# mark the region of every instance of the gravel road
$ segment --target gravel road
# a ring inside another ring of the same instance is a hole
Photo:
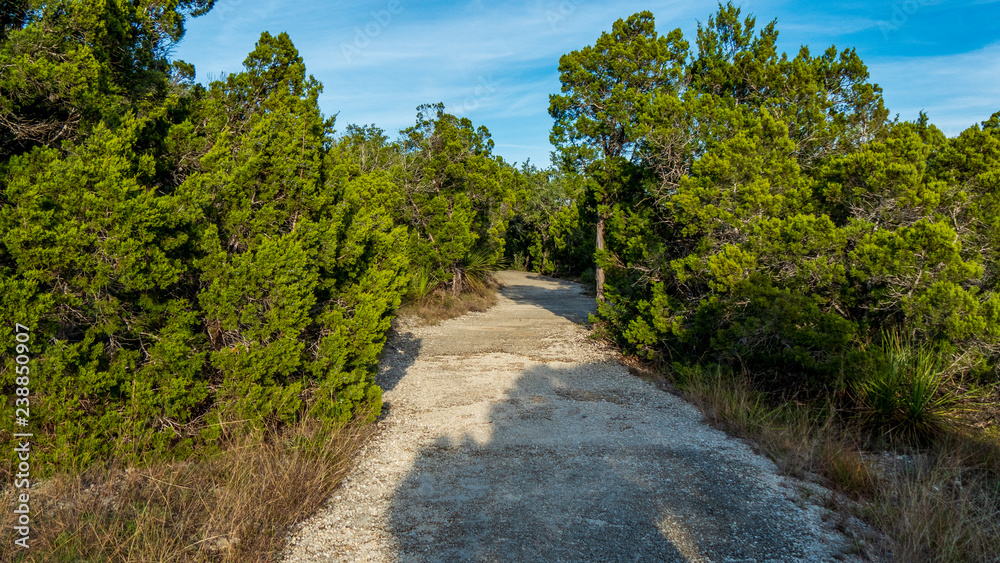
[[[773,462],[753,453],[746,444],[706,425],[693,406],[629,374],[613,353],[589,338],[585,323],[594,303],[574,284],[523,272],[503,272],[504,288],[496,306],[484,313],[471,314],[430,327],[401,328],[387,345],[380,377],[387,408],[378,433],[361,454],[359,462],[323,510],[291,533],[285,562],[356,561],[487,561],[491,562],[628,561],[815,561],[848,560],[849,541],[833,530],[833,518],[821,507],[801,501],[797,483],[778,474]]]

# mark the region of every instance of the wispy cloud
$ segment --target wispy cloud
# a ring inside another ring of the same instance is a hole
[[[785,18],[779,19],[777,26],[780,35],[793,36],[799,39],[804,39],[814,47],[820,47],[820,40],[834,38],[840,36],[854,34],[878,28],[881,22],[873,18],[860,16],[835,16],[831,17],[825,17],[820,21],[805,21],[800,18]],[[758,20],[758,25],[765,23]]]
[[[886,103],[892,112],[898,112],[903,120],[914,120],[921,110],[926,111],[931,121],[949,135],[956,135],[966,128],[985,120],[993,113],[1000,110],[1000,42],[971,52],[945,56],[900,57],[882,58],[868,62],[872,79],[883,87]]]
[[[650,7],[648,2],[635,1],[612,3],[577,0],[528,0],[512,3],[458,2],[428,5],[401,0],[392,5],[388,0],[356,2],[347,7],[323,3],[268,0],[263,8],[248,8],[250,0],[219,0],[240,3],[240,7],[190,22],[188,39],[178,48],[178,56],[195,62],[202,80],[207,73],[235,72],[262,31],[288,31],[312,73],[326,85],[321,104],[327,114],[338,114],[338,123],[375,123],[390,133],[413,124],[417,104],[444,101],[448,110],[493,128],[507,129],[511,121],[521,119],[522,125],[511,129],[517,137],[504,147],[526,151],[535,146],[534,161],[548,162],[548,94],[559,90],[557,68],[560,55],[591,43],[617,19]],[[703,0],[694,3],[662,2],[653,7],[661,30],[682,26],[691,33],[696,17],[704,18],[716,5],[715,0]]]
[[[420,4],[411,0],[367,0],[350,3],[333,3],[309,0],[219,0],[212,13],[188,23],[189,34],[175,54],[197,65],[200,80],[208,73],[237,72],[262,31],[288,31],[306,62],[308,70],[326,85],[320,102],[325,114],[339,113],[340,130],[349,123],[374,123],[391,134],[414,123],[416,105],[444,101],[448,110],[490,128],[499,153],[509,160],[547,162],[549,129],[548,94],[559,92],[558,69],[559,56],[591,44],[619,18],[647,9],[653,12],[661,33],[679,27],[693,44],[697,21],[705,22],[717,7],[717,0],[673,1],[524,0],[500,3],[471,0]],[[782,48],[794,56],[800,44],[810,44],[814,54],[834,43],[840,48],[857,46],[871,71],[872,79],[883,86],[888,107],[905,119],[914,119],[921,108],[928,112],[932,121],[951,135],[989,116],[1000,102],[1000,46],[982,47],[990,28],[960,26],[963,17],[982,18],[992,7],[963,10],[959,3],[934,4],[931,0],[920,0],[922,7],[886,40],[878,26],[891,18],[896,0],[873,4],[847,0],[810,4],[781,0],[743,0],[743,12],[756,14],[759,27],[777,17]],[[912,42],[937,37],[937,44],[918,48]],[[951,27],[930,33],[927,27],[940,21]],[[976,41],[959,41],[956,37],[976,35]],[[967,0],[962,6],[998,0]]]

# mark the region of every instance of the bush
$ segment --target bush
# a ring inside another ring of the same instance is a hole
[[[320,85],[309,77],[289,37],[264,34],[245,64],[246,70],[143,117],[132,114],[96,126],[58,147],[39,147],[4,162],[0,237],[0,317],[31,327],[31,416],[38,442],[32,458],[46,471],[85,467],[113,457],[135,463],[217,449],[224,439],[313,417],[332,427],[354,420],[373,420],[381,410],[381,393],[373,378],[388,326],[407,283],[406,230],[391,219],[400,194],[386,173],[342,175],[324,154],[328,131],[316,102]],[[0,381],[5,396],[14,396],[15,359],[4,355]],[[13,432],[13,419],[6,418],[0,429]],[[261,95],[260,105],[244,105]]]
[[[916,344],[903,337],[897,332],[884,332],[880,346],[874,350],[875,358],[872,369],[853,385],[858,405],[858,416],[863,426],[892,441],[901,441],[905,443],[925,443],[959,423],[965,397],[949,384],[946,359],[941,352],[926,344]]]

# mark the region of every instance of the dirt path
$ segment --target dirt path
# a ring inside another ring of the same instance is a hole
[[[576,285],[526,273],[504,272],[505,287],[495,308],[430,327],[417,328],[389,342],[380,379],[388,410],[381,429],[330,504],[293,534],[285,562],[339,561],[826,561],[842,558],[848,542],[833,530],[823,509],[800,500],[795,485],[743,443],[705,425],[693,406],[636,378],[588,336],[582,324],[594,304]]]

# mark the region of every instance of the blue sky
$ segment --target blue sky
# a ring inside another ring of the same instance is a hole
[[[491,130],[496,152],[509,162],[530,161],[544,167],[550,162],[548,95],[559,92],[558,57],[592,43],[618,19],[642,10],[652,11],[661,34],[679,27],[693,44],[696,26],[717,9],[717,1],[642,2],[634,1],[546,0],[494,3],[480,1],[416,2],[409,0],[387,0],[331,3],[314,0],[218,0],[212,13],[187,22],[187,36],[174,48],[174,57],[195,64],[200,83],[240,69],[262,31],[289,33],[311,73],[326,86],[319,103],[327,116],[337,113],[338,131],[350,123],[375,124],[392,136],[415,121],[416,105],[444,101],[447,112],[465,116]],[[951,137],[1000,110],[1000,0],[935,1],[931,0],[793,2],[776,0],[749,0],[737,4],[757,17],[758,28],[776,18],[780,49],[793,55],[805,44],[816,54],[830,46],[855,47],[869,69],[872,81],[882,86],[887,107],[905,121],[915,119],[920,109],[928,112],[931,121]]]

